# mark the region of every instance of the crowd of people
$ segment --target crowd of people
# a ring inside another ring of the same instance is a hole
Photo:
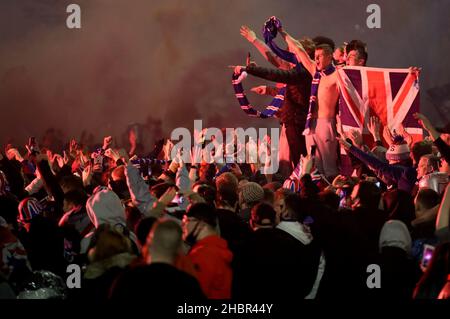
[[[193,158],[203,150],[191,149],[191,162],[170,154],[174,143],[167,139],[160,139],[148,153],[136,147],[135,137],[128,152],[108,135],[99,146],[82,144],[73,139],[64,145],[40,147],[37,140],[30,138],[24,149],[9,143],[0,154],[0,298],[60,298],[76,300],[145,300],[149,303],[167,300],[239,299],[243,300],[356,299],[373,298],[395,300],[424,299],[446,299],[450,297],[450,183],[450,131],[436,129],[424,114],[414,114],[429,136],[415,143],[404,129],[381,131],[380,120],[373,116],[367,126],[373,138],[373,145],[366,145],[359,131],[343,132],[335,115],[338,96],[334,67],[340,64],[365,66],[367,59],[367,48],[361,41],[355,40],[340,48],[334,48],[334,43],[325,37],[297,41],[279,27],[290,49],[304,68],[298,68],[281,60],[247,27],[242,27],[241,34],[251,42],[279,69],[268,70],[251,63],[234,69],[287,85],[285,103],[279,116],[288,154],[280,154],[280,161],[285,160],[278,172],[269,173],[259,169],[266,163],[238,163],[226,165],[205,160],[199,162]],[[68,265],[78,265],[81,270],[80,284],[71,289],[66,283],[74,279]],[[234,140],[232,145],[216,144],[216,150],[251,148]],[[256,87],[254,92],[271,94],[269,87]],[[347,151],[345,158],[337,152],[339,144]],[[266,138],[255,143],[271,143]],[[309,152],[314,144],[316,152]]]

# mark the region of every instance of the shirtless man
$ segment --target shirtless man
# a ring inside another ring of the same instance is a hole
[[[290,51],[296,54],[297,58],[314,78],[317,71],[322,73],[318,86],[317,96],[311,96],[310,99],[315,99],[316,103],[316,107],[312,114],[310,127],[305,130],[306,144],[309,153],[312,145],[316,145],[315,160],[316,168],[323,174],[328,177],[332,177],[339,174],[337,163],[337,154],[338,144],[336,140],[336,116],[339,93],[337,81],[337,74],[332,65],[333,52],[329,45],[323,44],[316,47],[315,54],[315,59],[311,60],[307,53],[299,41],[293,38],[281,29],[280,33],[288,44]]]

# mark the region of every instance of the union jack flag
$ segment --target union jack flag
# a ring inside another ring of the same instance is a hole
[[[345,132],[351,129],[357,129],[362,133],[365,140],[371,135],[366,126],[371,116],[377,116],[380,120],[382,125],[380,134],[382,135],[383,128],[387,125],[391,132],[397,129],[401,123],[405,129],[412,137],[414,141],[423,140],[423,132],[419,123],[413,116],[414,112],[419,112],[420,104],[419,84],[418,78],[414,73],[410,73],[408,69],[393,69],[349,66],[338,69],[338,82],[340,90],[339,109],[342,125]]]

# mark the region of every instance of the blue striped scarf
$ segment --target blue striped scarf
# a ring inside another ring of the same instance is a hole
[[[320,82],[322,76],[332,74],[336,70],[333,64],[330,65],[322,71],[316,70],[316,73],[314,75],[311,86],[311,92],[310,96],[308,113],[305,128],[302,135],[308,135],[312,133],[312,124],[313,114],[317,114],[317,98],[318,90]]]
[[[265,42],[276,55],[282,59],[296,65],[300,65],[294,53],[284,50],[278,47],[274,40],[276,38],[278,30],[282,26],[280,20],[273,16],[267,20],[264,25],[263,30],[263,37]]]
[[[232,82],[235,93],[236,98],[237,98],[242,110],[248,115],[252,117],[256,117],[265,118],[273,117],[279,110],[282,107],[286,90],[286,85],[279,89],[275,97],[269,106],[267,106],[265,110],[261,112],[253,108],[246,96],[242,84],[242,80],[246,75],[245,71],[240,74],[233,74],[232,78]]]

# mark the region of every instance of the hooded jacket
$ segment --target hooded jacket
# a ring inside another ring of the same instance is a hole
[[[412,242],[410,234],[408,229],[406,225],[402,222],[398,220],[388,220],[383,226],[380,233],[379,244],[380,252],[383,247],[396,247],[404,250],[407,254],[411,254],[411,248]]]
[[[313,241],[313,237],[308,227],[299,222],[285,221],[281,221],[276,228],[288,234],[298,241],[302,245],[297,245],[298,249],[292,249],[292,252],[298,252],[300,258],[297,265],[298,265],[302,275],[300,279],[303,277],[305,279],[300,281],[299,287],[303,287],[299,293],[306,299],[315,299],[319,288],[319,286],[325,270],[326,262],[325,258],[323,254],[315,241]]]
[[[232,276],[231,263],[233,256],[228,248],[227,243],[224,239],[216,235],[210,235],[200,240],[193,246],[188,255],[191,259],[195,269],[196,269],[197,278],[204,293],[209,299],[227,299],[231,298],[231,292]]]
[[[157,218],[161,217],[159,210],[153,210],[153,204],[158,200],[149,192],[149,187],[145,181],[141,176],[139,170],[131,164],[126,166],[125,172],[126,180],[132,201],[133,205],[138,208],[145,217],[153,217]],[[185,192],[189,190],[191,186],[189,178],[189,173],[184,165],[179,167],[175,176],[176,184],[181,192]]]
[[[97,187],[94,191],[92,196],[87,200],[86,209],[88,215],[95,228],[97,228],[102,224],[109,224],[114,227],[117,228],[125,229],[127,224],[125,214],[125,209],[117,195],[112,191],[105,187]],[[81,240],[81,254],[87,253],[91,239],[94,232],[90,232]],[[138,247],[138,242],[134,233],[129,230],[129,239]]]

